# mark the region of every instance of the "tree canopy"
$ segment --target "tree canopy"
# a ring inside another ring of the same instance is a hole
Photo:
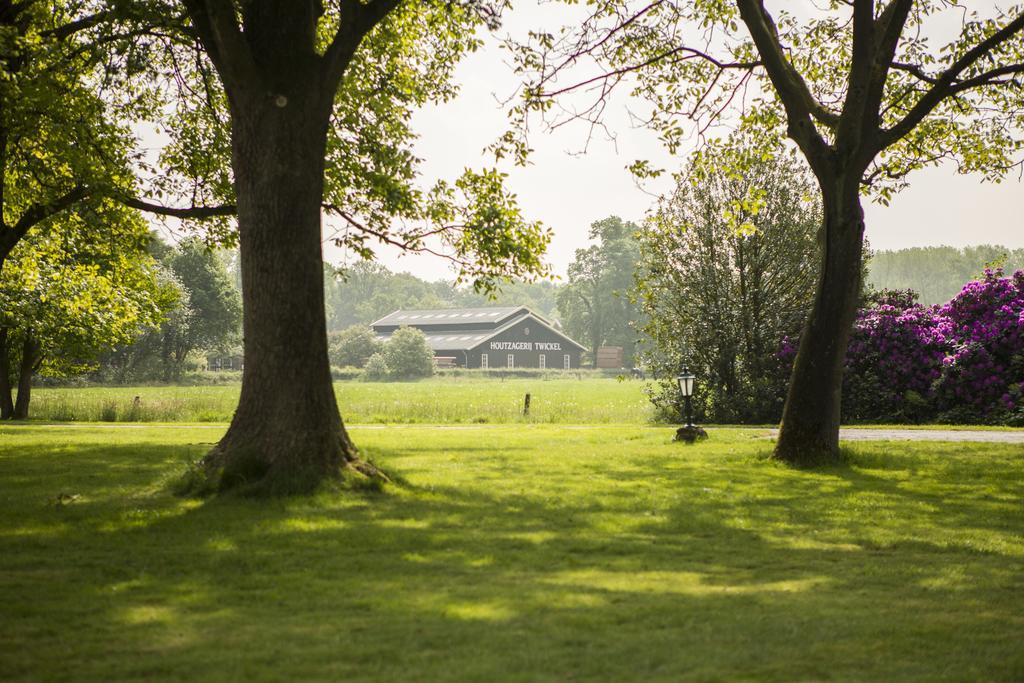
[[[946,0],[832,0],[816,5],[769,10],[762,0],[673,2],[657,0],[649,3],[616,2],[588,3],[588,17],[557,32],[537,31],[526,45],[514,46],[520,69],[528,82],[516,113],[520,125],[501,140],[496,151],[524,158],[529,148],[525,135],[531,115],[538,112],[561,124],[567,117],[599,125],[611,91],[621,84],[650,104],[644,121],[658,131],[670,150],[678,150],[689,135],[707,136],[717,124],[740,126],[752,140],[769,142],[788,135],[816,177],[823,204],[822,259],[816,294],[796,358],[775,453],[778,458],[803,465],[837,459],[843,361],[859,300],[864,228],[861,194],[886,202],[914,170],[946,161],[996,180],[1021,161],[1017,157],[1024,140],[1024,6],[987,7],[982,11]],[[928,39],[944,21],[956,25],[951,40]],[[554,107],[556,99],[581,94],[590,99],[567,107]],[[639,175],[658,174],[642,159],[632,166]]]
[[[101,15],[91,14],[83,2],[26,2],[8,3],[0,14],[0,269],[13,249],[34,228],[55,225],[49,218],[80,207],[95,207],[107,197],[132,195],[135,180],[130,166],[136,152],[129,122],[150,108],[146,90],[135,80],[137,55],[123,36],[112,31]],[[69,221],[61,225],[63,230],[82,225],[93,230],[104,227],[90,222]]]
[[[819,257],[816,237],[820,228],[821,206],[813,197],[813,180],[795,158],[749,159],[750,149],[715,146],[693,156],[675,193],[661,205],[639,235],[641,256],[636,275],[638,299],[647,319],[640,329],[646,336],[643,358],[658,384],[651,397],[665,416],[679,418],[679,398],[675,378],[685,366],[700,377],[696,403],[704,419],[720,422],[764,423],[779,420],[783,397],[777,353],[784,338],[798,336],[811,304]]]
[[[460,280],[490,291],[505,275],[536,277],[549,274],[541,257],[550,239],[550,231],[522,216],[514,196],[504,188],[504,175],[493,169],[466,169],[461,176],[424,187],[413,145],[418,136],[411,123],[413,112],[427,104],[447,101],[459,92],[452,73],[459,60],[479,47],[478,28],[496,23],[502,3],[381,2],[366,10],[366,18],[381,12],[372,29],[350,56],[334,96],[324,155],[324,189],[321,204],[326,220],[324,236],[357,258],[371,262],[381,246],[450,260]],[[166,215],[203,221],[195,226],[213,239],[230,245],[236,237],[226,217],[236,212],[237,197],[231,160],[231,104],[211,54],[196,54],[196,37],[190,25],[197,17],[218,15],[221,1],[186,3],[187,17],[178,2],[154,0],[146,13],[134,12],[129,19],[137,23],[141,14],[169,33],[153,42],[155,61],[150,67],[163,84],[164,107],[174,113],[161,121],[169,140],[146,187],[156,200],[167,202]],[[327,4],[314,20],[317,32],[312,48],[325,62],[341,58],[339,42],[330,50],[331,37],[340,40],[360,10]],[[134,202],[138,207],[160,211],[154,203]]]
[[[575,258],[568,268],[566,285],[558,292],[558,306],[565,331],[572,337],[585,341],[594,354],[600,346],[619,346],[623,348],[623,363],[632,365],[637,333],[634,327],[639,318],[639,310],[632,300],[633,274],[639,259],[638,225],[613,216],[593,223],[588,236],[596,242],[589,247],[576,250]]]
[[[28,414],[32,374],[64,378],[93,368],[98,355],[116,346],[129,343],[140,332],[158,324],[176,302],[177,290],[158,279],[156,263],[145,251],[146,226],[125,208],[107,202],[97,212],[62,214],[59,223],[47,225],[44,231],[14,248],[0,278],[0,409],[5,417],[25,418]],[[98,234],[107,229],[97,223],[106,221],[122,230],[116,240],[76,240],[83,232]],[[15,377],[18,385],[17,404],[12,403],[11,386]],[[91,228],[78,224],[93,223]]]

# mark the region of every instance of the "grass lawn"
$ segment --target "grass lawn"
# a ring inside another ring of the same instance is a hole
[[[875,443],[851,448],[848,466],[808,473],[763,460],[770,445],[753,430],[721,430],[695,448],[670,443],[672,429],[617,425],[579,429],[541,425],[356,428],[353,434],[370,457],[407,480],[382,494],[343,493],[271,502],[229,498],[201,502],[174,498],[165,484],[220,435],[214,429],[29,426],[0,427],[0,681],[248,680],[397,681],[659,681],[814,680],[1021,681],[1024,672],[1024,448],[989,444]]]
[[[555,423],[595,423],[644,422],[651,418],[653,410],[643,390],[644,382],[584,377],[584,379],[556,379],[438,378],[416,382],[366,383],[357,381],[337,382],[335,387],[346,423],[499,423],[524,422]],[[41,388],[33,390],[31,412],[34,419],[63,421],[229,422],[237,405],[240,384],[218,386],[186,387],[165,386],[143,387]],[[531,413],[526,419],[521,415],[525,393],[531,393]]]

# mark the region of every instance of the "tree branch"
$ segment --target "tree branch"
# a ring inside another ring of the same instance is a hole
[[[1001,29],[976,45],[959,58],[934,80],[931,87],[899,122],[883,132],[879,146],[884,149],[894,144],[910,132],[944,100],[950,96],[968,89],[992,84],[992,79],[999,75],[993,72],[1020,73],[1023,65],[1006,65],[964,81],[957,81],[961,73],[1000,45],[1024,30],[1024,12]]]
[[[880,112],[890,65],[893,58],[914,0],[892,0],[882,11],[876,20],[874,16],[874,0],[854,0],[854,40],[850,79],[842,119],[841,131],[837,135],[837,140],[853,143],[853,148],[861,150],[859,162],[865,165],[878,151]]]
[[[179,208],[160,205],[136,198],[117,195],[114,199],[125,206],[153,214],[184,219],[195,219],[199,220],[227,216],[233,216],[237,214],[237,206],[228,204],[217,206],[196,206]]]
[[[398,7],[402,0],[370,0],[366,5],[357,0],[341,0],[339,26],[337,31],[323,57],[327,81],[332,92],[341,78],[364,37],[393,10]]]
[[[471,265],[469,261],[431,249],[421,244],[416,244],[423,238],[456,228],[456,226],[445,226],[427,232],[417,236],[413,239],[403,240],[397,240],[386,233],[369,227],[357,220],[350,214],[334,204],[324,203],[322,208],[344,219],[348,224],[361,232],[375,237],[383,243],[396,247],[404,251],[415,253],[425,253],[439,257],[461,266],[467,267]]]
[[[907,72],[924,82],[931,84],[936,84],[938,81],[938,77],[929,75],[918,65],[899,62],[891,62],[891,68],[897,70]]]
[[[228,0],[182,0],[199,37],[220,75],[229,96],[243,83],[258,85],[261,79],[250,50],[243,37],[235,15],[233,4]]]
[[[850,144],[855,148],[860,146],[861,132],[875,127],[865,119],[872,115],[868,102],[875,51],[874,0],[855,0],[853,6],[853,30],[850,66],[847,82],[847,91],[836,135],[837,142]]]
[[[109,10],[105,10],[79,19],[57,27],[39,32],[42,37],[52,37],[62,41],[78,32],[90,29],[109,18],[113,16],[113,12]]]
[[[654,56],[640,63],[620,68],[576,83],[557,90],[538,93],[538,97],[553,98],[600,81],[604,81],[633,72],[638,71],[646,67],[683,52],[685,56],[673,61],[674,62],[697,58],[707,61],[722,70],[733,69],[750,70],[762,65],[762,62],[721,62],[705,52],[684,46],[680,46]]]
[[[75,187],[63,195],[49,202],[39,202],[31,204],[22,214],[18,221],[12,227],[0,229],[0,261],[4,260],[31,228],[50,217],[59,213],[69,208],[78,202],[89,198],[91,192],[85,187],[80,185]]]
[[[760,0],[736,0],[742,20],[746,24],[757,49],[762,58],[766,71],[780,98],[787,113],[789,134],[804,152],[816,172],[825,170],[822,165],[829,152],[829,146],[815,128],[812,117],[831,127],[835,127],[839,120],[838,116],[817,102],[799,73],[786,58],[774,22]]]

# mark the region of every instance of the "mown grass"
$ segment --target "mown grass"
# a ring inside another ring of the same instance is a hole
[[[530,379],[442,378],[414,382],[390,383],[337,382],[335,386],[345,421],[353,423],[596,423],[645,422],[653,416],[653,410],[643,391],[644,382],[618,380],[613,378],[549,379],[539,377]],[[121,387],[43,388],[33,391],[32,418],[48,421],[123,422],[226,422],[230,420],[238,401],[239,385],[192,387]],[[530,415],[525,417],[522,413],[525,393],[531,393]]]
[[[820,471],[795,471],[764,459],[770,445],[754,430],[719,430],[697,447],[672,444],[672,429],[630,426],[460,426],[357,427],[353,435],[371,457],[409,482],[377,495],[330,494],[271,502],[228,497],[201,502],[171,497],[165,485],[220,435],[214,428],[0,427],[0,681],[250,680],[467,681],[1020,680],[1024,677],[1024,448],[989,444],[879,443],[852,447],[847,465]]]

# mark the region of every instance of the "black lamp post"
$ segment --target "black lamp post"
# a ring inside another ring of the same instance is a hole
[[[685,365],[677,379],[680,395],[684,398],[686,424],[677,430],[675,440],[692,443],[699,439],[706,439],[708,435],[704,429],[693,424],[692,411],[692,397],[695,385],[695,377]]]
[[[692,398],[695,376],[691,373],[687,367],[684,367],[680,375],[676,378],[680,391],[680,395],[684,398],[685,404],[685,410],[686,426],[693,426],[692,417]]]

